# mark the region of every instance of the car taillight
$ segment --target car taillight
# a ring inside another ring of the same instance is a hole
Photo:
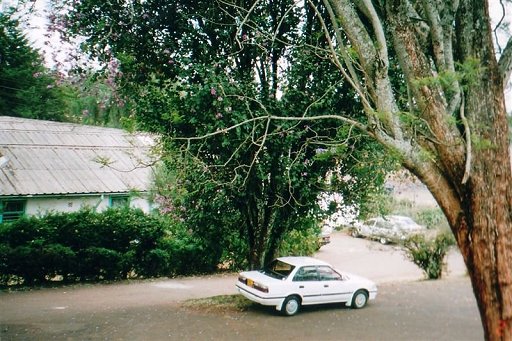
[[[243,276],[239,275],[238,280],[240,282],[248,286],[260,291],[267,293],[269,292],[268,287],[259,283],[255,282],[254,281]]]
[[[253,285],[253,289],[254,288],[265,293],[268,293],[269,291],[267,286],[262,285],[258,283],[254,283]]]

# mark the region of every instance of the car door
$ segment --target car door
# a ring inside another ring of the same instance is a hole
[[[343,276],[330,267],[328,266],[318,266],[317,271],[318,271],[319,279],[322,288],[323,295],[321,299],[322,303],[339,302],[345,302],[349,300],[352,294],[352,290]]]
[[[311,304],[322,303],[324,299],[323,296],[323,284],[319,280],[317,268],[316,266],[304,266],[299,268],[294,277],[292,281],[294,288],[302,297],[302,304]]]

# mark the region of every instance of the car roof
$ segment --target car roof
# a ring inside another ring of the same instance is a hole
[[[316,265],[325,265],[330,266],[330,264],[318,259],[312,258],[314,257],[298,256],[287,256],[285,257],[278,257],[277,259],[284,262],[295,266]]]

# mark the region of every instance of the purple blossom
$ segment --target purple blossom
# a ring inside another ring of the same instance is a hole
[[[217,92],[216,93],[216,89],[212,87],[210,90],[210,94],[213,96],[215,96]]]

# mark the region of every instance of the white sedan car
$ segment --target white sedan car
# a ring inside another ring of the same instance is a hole
[[[351,230],[351,235],[354,237],[362,237],[380,241],[382,244],[393,243],[397,243],[415,234],[424,233],[428,230],[425,227],[418,224],[410,218],[405,216],[390,215],[379,217],[371,218],[361,223],[357,222]]]
[[[340,302],[344,302],[346,306],[350,306],[357,309],[365,306],[369,300],[375,299],[377,294],[377,287],[375,283],[367,279],[354,275],[340,272],[332,268],[328,263],[309,257],[282,257],[276,259],[263,269],[258,271],[240,272],[236,286],[240,293],[247,298],[262,305],[275,306],[277,310],[288,316],[296,315],[302,305],[308,305]]]

